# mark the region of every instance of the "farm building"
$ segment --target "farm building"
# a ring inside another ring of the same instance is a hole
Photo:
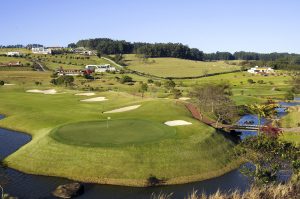
[[[97,73],[101,73],[109,71],[116,71],[116,68],[111,66],[110,64],[106,64],[102,65],[86,65],[85,69],[86,68],[88,70],[89,70],[93,71]]]
[[[21,55],[20,52],[7,52],[7,56],[20,56]]]
[[[246,71],[253,74],[265,74],[274,73],[274,70],[272,68],[268,67],[262,67],[256,66],[252,68],[251,68],[248,70]]]
[[[46,48],[42,47],[37,47],[39,48],[32,48],[32,53],[37,54],[51,54],[52,53],[51,49]]]

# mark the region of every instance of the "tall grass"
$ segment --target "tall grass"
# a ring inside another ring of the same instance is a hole
[[[263,187],[252,187],[247,191],[243,193],[241,193],[237,190],[231,193],[222,193],[221,191],[217,191],[217,192],[211,195],[207,195],[203,193],[201,194],[196,190],[189,194],[185,199],[299,199],[300,197],[300,182],[292,184],[293,183],[291,183],[284,185],[283,184],[267,186]],[[163,194],[159,194],[159,195],[153,197],[152,195],[151,199],[172,199],[172,194],[167,195]]]

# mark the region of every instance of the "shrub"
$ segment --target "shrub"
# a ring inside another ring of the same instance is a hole
[[[120,84],[121,83],[122,84],[130,82],[132,82],[132,78],[129,76],[125,76],[127,75],[123,76],[119,79]]]
[[[155,81],[154,84],[158,87],[162,86],[161,85],[161,82],[159,81]]]
[[[255,83],[253,79],[249,79],[246,81],[250,84],[254,84]]]

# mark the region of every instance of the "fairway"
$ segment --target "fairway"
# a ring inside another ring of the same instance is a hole
[[[174,136],[176,132],[175,128],[169,127],[157,122],[136,119],[132,120],[128,119],[119,119],[121,120],[97,121],[93,121],[74,123],[63,126],[57,129],[52,132],[51,136],[58,141],[68,144],[73,144],[83,146],[94,146],[99,147],[104,146],[133,145],[156,141]]]

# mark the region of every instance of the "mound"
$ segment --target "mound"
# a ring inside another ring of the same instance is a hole
[[[149,121],[132,119],[134,120],[125,119],[123,120],[95,121],[82,122],[70,124],[61,127],[55,130],[51,134],[51,136],[58,141],[68,144],[78,145],[83,146],[92,146],[96,147],[107,146],[134,145],[157,141],[162,139],[169,138],[175,135],[175,130],[160,123]]]
[[[136,109],[140,107],[142,105],[132,105],[134,106],[129,106],[117,109],[116,109],[109,111],[103,113],[115,113],[124,112]]]

